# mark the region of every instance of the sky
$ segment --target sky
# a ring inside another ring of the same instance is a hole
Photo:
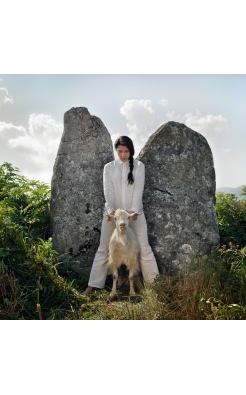
[[[55,159],[63,130],[63,117],[65,112],[73,107],[86,107],[91,114],[100,118],[111,135],[113,142],[119,135],[127,135],[132,138],[135,146],[135,159],[149,137],[163,123],[171,120],[183,123],[192,129],[200,133],[207,139],[213,154],[216,176],[216,187],[237,187],[246,184],[246,141],[245,136],[246,74],[0,74],[0,163],[9,162],[20,169],[20,173],[31,179],[38,179],[50,184]]]

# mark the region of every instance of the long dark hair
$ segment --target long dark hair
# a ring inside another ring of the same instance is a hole
[[[127,136],[120,136],[115,142],[115,149],[117,149],[119,145],[125,146],[129,149],[130,153],[129,162],[130,167],[130,171],[128,174],[128,184],[132,184],[134,183],[133,172],[134,165],[133,162],[133,157],[135,152],[133,143],[131,139]]]

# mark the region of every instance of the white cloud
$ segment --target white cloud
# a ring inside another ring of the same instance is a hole
[[[144,145],[148,138],[150,134],[150,126],[154,124],[155,118],[155,112],[152,106],[151,100],[139,100],[134,99],[130,100],[126,100],[123,107],[120,108],[120,113],[125,116],[128,122],[125,124],[130,132],[129,137],[133,140],[135,151],[135,158],[141,149]]]
[[[41,114],[36,114],[34,113],[30,115],[29,120],[29,131],[31,135],[36,137],[37,138],[41,138],[49,136],[54,135],[54,136],[58,134],[60,135],[60,132],[62,125],[58,125],[54,119],[49,115]]]
[[[159,102],[159,104],[165,108],[167,108],[168,104],[168,101],[166,99],[162,98]]]
[[[120,108],[121,114],[125,116],[128,121],[127,126],[131,133],[136,134],[140,132],[146,131],[148,126],[150,126],[154,123],[155,117],[155,112],[152,106],[152,102],[149,100],[142,100],[144,99],[138,100],[133,99],[131,100],[126,100],[124,106]]]
[[[167,121],[171,121],[170,120],[178,122],[185,123],[187,126],[201,134],[205,137],[210,145],[214,145],[219,135],[228,129],[228,123],[227,119],[221,115],[213,115],[209,114],[205,116],[203,116],[200,110],[196,108],[195,114],[191,113],[187,113],[183,115],[181,114],[176,114],[175,111],[168,111],[166,114]]]
[[[14,103],[12,96],[8,93],[8,91],[6,87],[0,87],[0,105],[8,102],[12,104]]]
[[[182,114],[177,114],[177,116],[175,111],[168,111],[166,114],[167,121],[183,122],[182,123],[184,122],[184,116],[180,115]]]
[[[121,114],[125,116],[127,120],[126,126],[130,132],[129,136],[133,141],[135,149],[135,159],[146,142],[148,138],[157,128],[154,127],[154,122],[160,119],[155,113],[155,111],[150,100],[127,100],[124,105],[120,110]],[[168,121],[174,121],[186,124],[186,125],[204,136],[213,150],[218,146],[217,141],[220,145],[219,137],[224,133],[228,132],[229,128],[227,118],[221,115],[215,115],[209,114],[204,116],[199,109],[195,109],[194,113],[190,112],[185,114],[179,114],[170,109],[170,110],[166,112],[166,118],[158,125],[160,126]],[[165,110],[168,104],[166,99],[161,99],[159,103]],[[221,155],[223,151],[223,156],[227,155],[231,152],[226,148],[223,150],[220,149]]]
[[[22,126],[17,126],[3,122],[0,123],[0,142],[1,140],[0,150],[1,162],[9,162],[20,169],[21,173],[25,175],[29,178],[33,178],[42,180],[48,183],[51,181],[52,171],[59,144],[62,132],[62,124],[58,124],[55,120],[48,115],[42,114],[31,114],[29,118],[29,124],[28,131]]]
[[[168,111],[166,114],[166,118],[169,120],[173,120],[175,117],[175,111]]]
[[[228,128],[228,122],[226,118],[221,115],[212,115],[210,114],[205,116],[195,115],[191,113],[184,114],[184,119],[187,126],[196,131],[200,133],[208,140],[209,144],[214,144],[217,139],[218,135],[220,134]]]
[[[26,135],[26,129],[22,126],[16,126],[11,123],[0,122],[0,140],[5,141],[12,137],[18,137],[20,134],[25,135]]]

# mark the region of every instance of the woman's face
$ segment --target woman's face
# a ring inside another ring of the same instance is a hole
[[[126,162],[129,158],[130,157],[130,153],[129,149],[125,146],[121,145],[119,145],[116,150],[119,157],[122,162]]]

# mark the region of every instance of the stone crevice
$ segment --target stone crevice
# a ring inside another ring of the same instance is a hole
[[[152,188],[155,190],[161,192],[165,194],[167,194],[171,196],[172,196],[174,195],[170,192],[166,190],[163,190],[159,188]]]

